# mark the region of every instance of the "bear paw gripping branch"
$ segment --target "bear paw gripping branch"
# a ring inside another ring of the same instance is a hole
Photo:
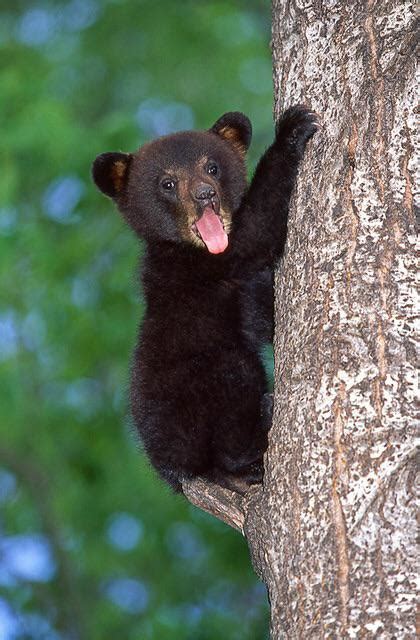
[[[275,140],[259,161],[251,184],[247,185],[245,160],[252,134],[251,123],[245,115],[237,112],[225,113],[208,131],[187,131],[165,136],[146,144],[134,153],[107,152],[99,155],[93,163],[93,180],[103,193],[113,199],[123,217],[146,245],[142,268],[142,280],[147,309],[140,331],[132,365],[131,410],[147,455],[162,478],[178,491],[182,490],[182,480],[199,475],[219,484],[242,491],[250,484],[261,481],[271,412],[265,372],[260,356],[261,346],[272,338],[273,314],[272,272],[275,262],[282,253],[286,237],[288,208],[298,169],[307,142],[317,129],[315,114],[301,105],[287,109],[277,124]]]

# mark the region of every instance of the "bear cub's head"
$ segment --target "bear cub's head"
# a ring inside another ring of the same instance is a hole
[[[233,218],[247,186],[246,177],[245,156],[251,140],[252,130],[250,120],[240,112],[230,112],[222,115],[209,131],[187,131],[165,136],[146,144],[134,153],[109,152],[99,155],[93,163],[92,174],[97,187],[105,194],[113,199],[124,217],[137,234],[152,242],[165,241],[188,244],[216,254],[221,253],[227,248]]]

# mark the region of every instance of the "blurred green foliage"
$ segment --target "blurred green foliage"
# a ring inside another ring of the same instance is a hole
[[[0,639],[133,639],[255,640],[266,638],[268,617],[265,590],[253,574],[245,542],[232,530],[191,506],[159,482],[140,453],[127,416],[128,365],[142,308],[135,275],[139,249],[136,241],[105,198],[95,191],[90,181],[90,165],[97,153],[108,150],[132,150],[148,139],[179,128],[208,128],[225,110],[243,110],[253,121],[255,133],[250,159],[253,163],[270,139],[272,90],[269,45],[269,2],[84,0],[48,1],[1,0],[0,9],[0,438]]]

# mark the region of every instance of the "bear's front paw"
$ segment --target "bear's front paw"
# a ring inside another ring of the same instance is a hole
[[[287,145],[290,150],[295,150],[299,155],[303,154],[307,142],[320,127],[317,114],[303,105],[296,105],[286,110],[281,117],[276,126],[276,141],[282,145]]]

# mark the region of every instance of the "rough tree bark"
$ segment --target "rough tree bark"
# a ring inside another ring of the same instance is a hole
[[[267,454],[264,487],[254,488],[245,498],[198,481],[185,487],[189,499],[242,531],[247,538],[255,568],[267,585],[272,612],[271,638],[415,638],[415,540],[414,481],[415,459],[414,216],[413,212],[415,21],[412,1],[273,0],[273,47],[276,115],[291,104],[305,102],[321,115],[323,127],[311,143],[301,172],[291,211],[287,249],[277,275],[275,416]]]

